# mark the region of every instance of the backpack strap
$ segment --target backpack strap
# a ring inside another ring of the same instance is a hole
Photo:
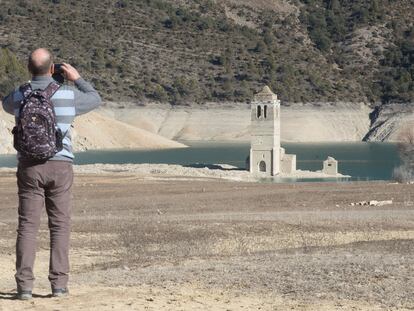
[[[21,86],[20,87],[19,89],[21,93],[22,93],[24,98],[27,98],[33,91],[30,83],[26,83]]]
[[[51,82],[43,92],[45,96],[47,99],[51,99],[52,97],[57,91],[61,86],[61,85],[55,82]]]
[[[55,82],[51,82],[43,92],[46,98],[50,100],[53,96],[58,90],[61,86],[59,83]],[[69,127],[68,130],[64,133],[62,133],[62,141],[65,136],[66,136],[69,131]]]

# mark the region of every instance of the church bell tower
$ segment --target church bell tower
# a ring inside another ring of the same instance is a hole
[[[278,175],[280,172],[281,153],[280,144],[280,102],[277,97],[277,95],[272,92],[268,86],[265,86],[262,91],[255,95],[251,108],[251,139],[250,162],[250,172],[256,176],[261,177],[269,177]]]

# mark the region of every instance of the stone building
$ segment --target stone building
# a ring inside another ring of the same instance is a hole
[[[251,173],[258,176],[267,177],[275,176],[281,173],[293,173],[296,169],[296,156],[285,154],[285,150],[280,146],[280,102],[276,96],[267,85],[262,91],[255,95],[251,110],[251,144],[249,168]]]
[[[338,173],[338,162],[333,157],[329,157],[323,163],[323,169],[315,172],[309,171],[297,170],[296,166],[297,162],[296,155],[285,153],[285,149],[281,147],[280,101],[278,100],[277,95],[272,92],[268,86],[265,86],[263,90],[257,94],[255,96],[251,106],[251,146],[250,153],[246,165],[251,174],[256,177],[270,177],[280,175],[283,177],[290,176],[306,178],[323,178],[327,177],[326,175],[338,177],[350,177]]]
[[[325,174],[334,176],[338,174],[338,161],[333,158],[334,157],[328,157],[323,163],[323,167],[322,172]]]
[[[295,172],[297,168],[296,167],[296,155],[292,154],[286,154],[284,148],[280,148],[281,152],[281,159],[280,168],[282,173],[291,174]]]
[[[250,171],[255,175],[274,176],[280,174],[280,102],[275,94],[271,92],[270,88],[266,86],[261,92],[255,95],[254,102],[252,103],[251,116],[251,139],[250,162]]]

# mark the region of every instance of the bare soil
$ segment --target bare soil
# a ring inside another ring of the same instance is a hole
[[[71,260],[72,268],[70,285],[71,295],[64,299],[50,298],[47,278],[48,262],[48,232],[45,214],[39,234],[38,253],[35,270],[36,276],[35,298],[27,303],[14,300],[14,249],[17,212],[16,182],[14,174],[2,172],[0,178],[0,310],[319,310],[414,310],[414,185],[378,183],[324,183],[278,184],[243,183],[207,180],[192,180],[176,178],[147,178],[147,176],[120,174],[103,175],[78,174],[75,181]],[[394,204],[380,207],[350,206],[351,202],[392,199]]]

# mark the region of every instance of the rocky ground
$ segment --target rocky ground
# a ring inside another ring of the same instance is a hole
[[[50,298],[47,279],[48,259],[48,237],[47,222],[45,217],[39,233],[39,248],[35,271],[37,277],[34,300],[27,302],[13,300],[14,249],[17,207],[15,177],[12,172],[1,172],[0,177],[0,310],[297,310],[414,310],[414,185],[378,183],[324,183],[272,184],[229,182],[204,178],[172,177],[150,174],[109,172],[98,174],[78,173],[75,180],[72,240],[70,297],[63,299]],[[385,206],[350,206],[354,202],[393,199],[393,204]]]
[[[371,116],[372,123],[371,127],[364,140],[369,141],[407,141],[407,138],[413,135],[414,115],[413,105],[407,104],[390,104],[378,108],[374,110]]]
[[[146,163],[142,164],[100,164],[80,165],[75,165],[73,170],[77,173],[88,174],[100,174],[115,173],[119,175],[127,175],[131,174],[144,176],[148,179],[153,179],[160,180],[164,179],[169,180],[175,179],[182,180],[193,180],[197,179],[204,180],[206,179],[248,182],[284,182],[298,180],[306,180],[317,179],[335,181],[344,181],[352,176],[339,174],[333,175],[329,175],[321,171],[297,170],[291,173],[282,173],[273,178],[263,178],[255,176],[245,169],[226,164],[204,164],[202,163],[189,165],[157,164]],[[0,173],[7,173],[14,172],[16,168],[0,168]]]

